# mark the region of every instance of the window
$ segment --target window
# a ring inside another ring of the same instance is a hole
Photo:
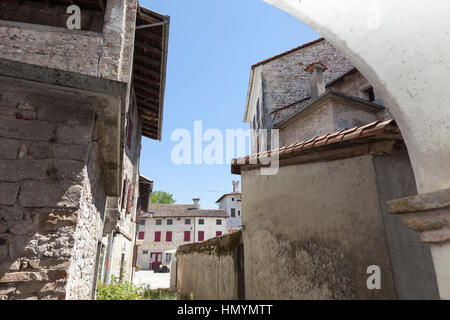
[[[165,260],[166,264],[169,264],[171,261],[171,253],[166,253],[165,256]]]
[[[156,219],[156,225],[162,225],[162,220],[158,219],[157,221]]]
[[[198,241],[200,242],[204,241],[204,231],[199,231],[198,234]]]
[[[134,195],[134,191],[135,189],[133,184],[129,184],[128,189],[128,198],[127,203],[126,212],[128,215],[131,211],[133,205]]]
[[[173,224],[173,220],[172,219],[168,219],[167,221],[167,225],[172,225]]]
[[[242,211],[238,210],[238,216],[242,215],[241,214],[241,212]]]
[[[204,225],[204,219],[199,219],[199,223],[198,221],[199,225]]]
[[[190,225],[191,223],[191,219],[185,219],[185,223],[186,225]]]
[[[216,225],[222,225],[222,220],[218,219],[216,221]]]
[[[127,178],[126,176],[123,182],[123,186],[121,203],[121,209],[124,209],[125,208],[125,204],[127,197],[126,198],[127,186]]]
[[[139,224],[142,226],[145,226],[145,220],[140,220]]]
[[[236,217],[236,215],[235,208],[231,208],[231,217]]]
[[[155,242],[160,242],[161,240],[161,232],[157,231],[159,232],[155,232]]]
[[[144,250],[143,249],[142,254],[147,255],[148,254],[148,250]]]
[[[171,231],[167,231],[166,234],[166,242],[171,242],[172,240],[172,233]]]
[[[131,150],[132,142],[133,127],[133,123],[129,114],[127,116],[127,145],[129,150]]]
[[[362,92],[365,98],[371,102],[374,102],[375,100],[375,95],[373,87],[369,87],[369,88],[362,90]]]
[[[184,241],[186,242],[190,241],[190,231],[185,231],[184,234]]]
[[[138,238],[139,240],[143,240],[144,238],[145,232],[139,232]]]
[[[235,200],[233,197],[232,199],[233,203]]]
[[[218,237],[222,236],[222,232],[220,231],[216,231],[216,237]]]
[[[257,119],[258,123],[260,119],[260,107],[259,98],[257,101],[256,111]]]

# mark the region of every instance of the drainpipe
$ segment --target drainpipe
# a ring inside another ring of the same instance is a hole
[[[113,245],[115,232],[113,229],[111,232],[110,239],[108,247],[108,254],[106,270],[105,275],[105,283],[110,283],[110,279],[111,263],[112,254],[113,250]]]

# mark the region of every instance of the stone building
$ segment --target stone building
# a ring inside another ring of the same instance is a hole
[[[245,117],[254,129],[267,129],[275,136],[274,128],[279,130],[280,147],[267,152],[256,135],[252,151],[260,153],[232,161],[232,173],[241,175],[243,220],[245,227],[243,234],[245,275],[246,299],[427,299],[439,297],[435,273],[429,245],[422,243],[416,233],[404,225],[398,216],[392,216],[387,208],[388,201],[416,194],[417,189],[407,150],[396,122],[390,118],[389,111],[370,84],[342,55],[322,38],[264,61],[253,66]],[[275,175],[262,175],[259,169],[268,165],[263,159],[279,156],[279,169]],[[373,269],[379,270],[380,286],[371,287],[370,278]]]
[[[185,205],[173,204],[150,204],[148,212],[140,215],[137,243],[138,247],[137,264],[144,270],[153,269],[161,264],[163,260],[163,252],[176,249],[181,245],[191,243],[202,242],[211,238],[221,236],[226,233],[226,221],[227,215],[224,210],[219,210],[201,209],[199,203],[199,199],[193,199],[194,203]]]
[[[5,0],[0,5],[0,153],[0,299],[94,299],[97,280],[108,282],[113,274],[118,277],[131,277],[137,215],[140,148],[142,136],[154,139],[161,139],[169,18],[141,7],[136,0],[37,1]],[[80,8],[81,30],[70,30],[66,24],[70,16],[66,10],[73,3]]]
[[[221,210],[225,210],[227,214],[226,226],[230,233],[237,230],[241,228],[242,224],[242,217],[241,198],[241,194],[239,190],[239,181],[233,181],[233,192],[222,195],[216,202]]]

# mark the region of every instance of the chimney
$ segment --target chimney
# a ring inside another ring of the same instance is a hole
[[[193,209],[197,209],[195,210],[199,209],[199,203],[200,199],[198,198],[193,198],[193,202],[194,204]]]
[[[233,184],[233,193],[239,193],[239,181],[234,181],[232,182]]]
[[[310,93],[311,98],[314,99],[323,94],[326,90],[326,86],[323,74],[323,72],[327,70],[327,68],[324,64],[320,62],[315,62],[317,63],[313,63],[306,68],[305,71],[309,73]]]

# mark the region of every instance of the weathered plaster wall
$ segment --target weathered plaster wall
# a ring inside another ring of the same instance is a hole
[[[201,244],[183,245],[177,252],[177,291],[189,298],[192,292],[195,300],[232,300],[243,299],[245,293],[243,287],[243,262],[241,238],[241,233],[237,232],[219,238],[215,238]]]
[[[395,283],[399,299],[439,299],[439,293],[430,249],[430,245],[422,243],[417,232],[410,229],[403,223],[398,215],[393,215],[388,211],[387,206],[388,201],[398,199],[417,194],[417,191],[411,166],[406,149],[403,152],[395,156],[383,157],[374,157],[380,203],[383,213],[383,217],[394,276]]]
[[[375,172],[371,155],[356,158],[327,162],[281,167],[277,175],[269,176],[261,176],[259,170],[243,171],[242,178],[243,223],[246,227],[243,234],[245,253],[245,274],[246,298],[252,299],[397,299],[377,191]],[[367,268],[372,265],[378,265],[381,269],[381,290],[368,290],[366,283],[368,277]]]
[[[92,101],[83,99],[76,95],[58,96],[56,92],[36,84],[2,78],[0,94],[0,188],[2,192],[0,198],[0,297],[7,299],[54,299],[75,298],[86,299],[91,298],[97,245],[102,227],[101,221],[104,203],[103,187],[99,167],[98,149],[95,142],[95,118]]]

